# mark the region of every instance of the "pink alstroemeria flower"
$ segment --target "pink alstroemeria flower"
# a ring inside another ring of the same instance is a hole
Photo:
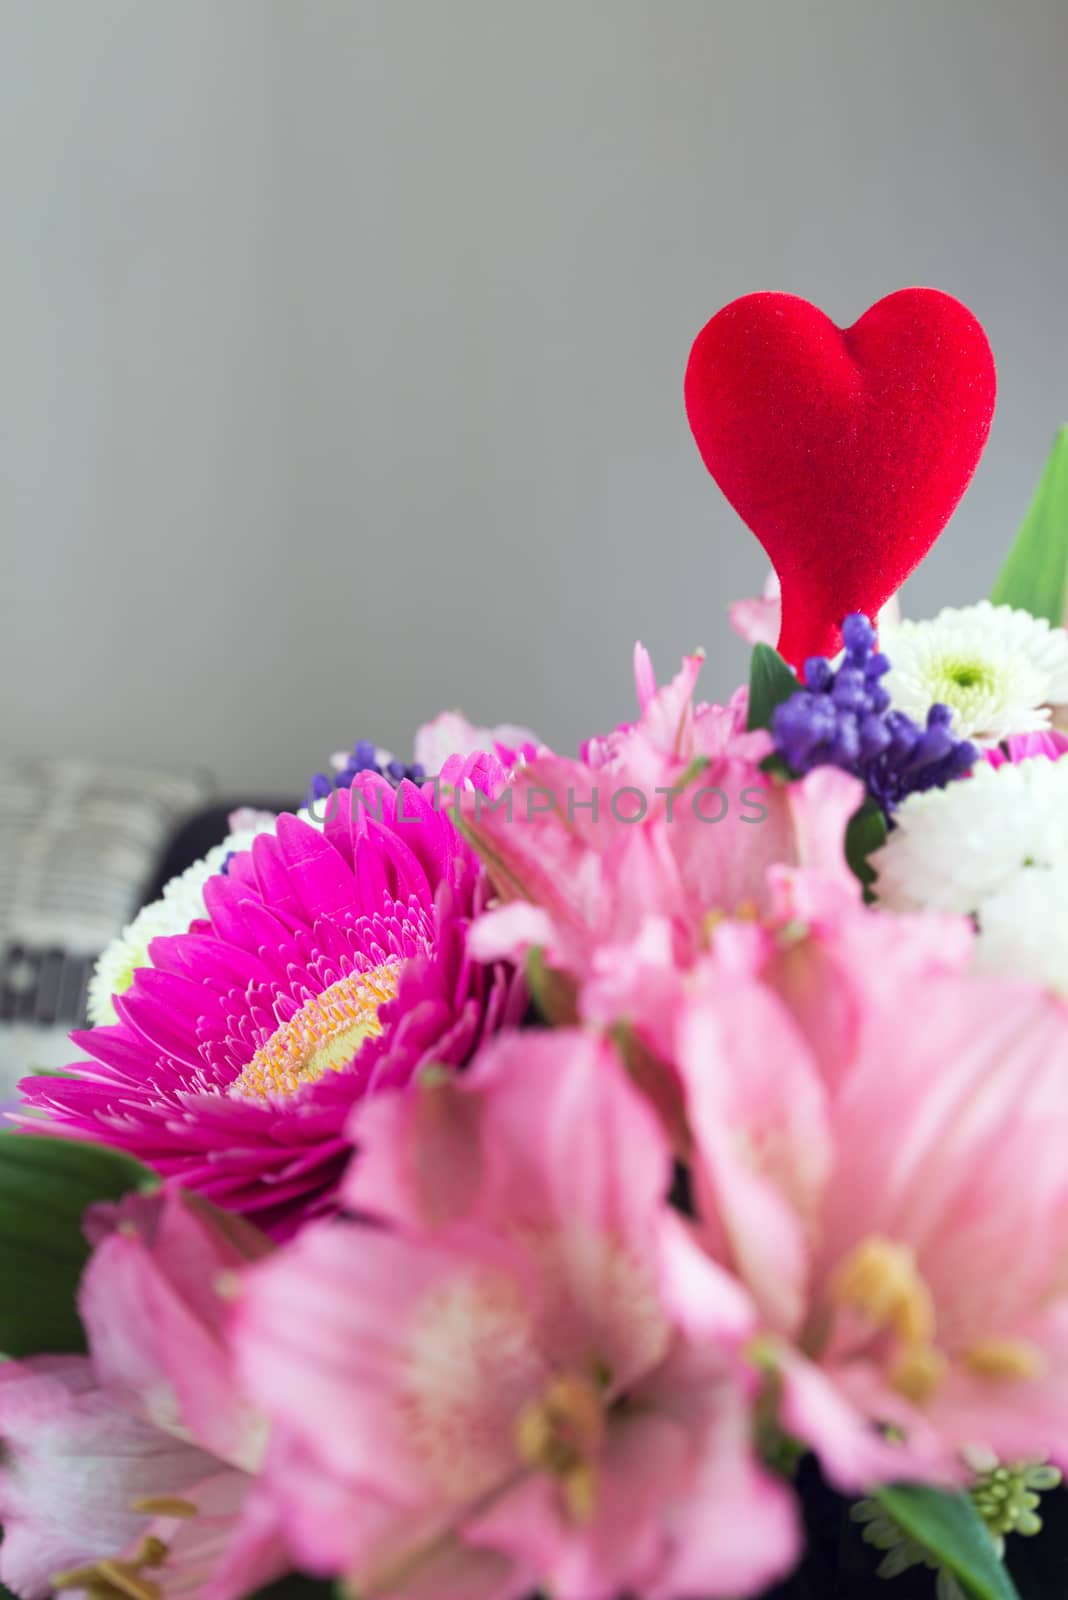
[[[749,644],[763,643],[775,649],[781,629],[781,585],[777,574],[772,568],[768,573],[759,596],[738,599],[729,603],[728,612],[730,626],[737,635]]]
[[[272,1580],[286,1569],[286,1555],[273,1520],[265,1517],[256,1478],[265,1447],[265,1422],[239,1400],[222,1328],[226,1310],[218,1285],[271,1248],[252,1228],[182,1195],[133,1196],[117,1207],[99,1208],[91,1223],[99,1242],[82,1281],[80,1307],[90,1346],[89,1356],[42,1357],[0,1364],[0,1522],[0,1580],[24,1600],[39,1600],[54,1588],[91,1591],[110,1582],[132,1594],[147,1582],[165,1596],[194,1593],[202,1600],[231,1600]]]
[[[777,573],[772,569],[765,580],[760,596],[732,601],[728,608],[729,621],[734,632],[750,644],[764,643],[774,648],[777,644],[781,627],[781,587]],[[893,596],[879,614],[879,624],[900,622],[901,613],[898,598]]]
[[[361,1152],[345,1188],[350,1206],[377,1225],[316,1224],[246,1278],[235,1331],[245,1383],[273,1420],[271,1477],[302,1567],[344,1576],[359,1594],[381,1600],[517,1600],[542,1585],[560,1600],[615,1600],[625,1592],[656,1600],[755,1594],[791,1567],[799,1546],[790,1493],[755,1462],[750,1438],[753,1385],[737,1355],[753,1323],[747,1298],[691,1241],[666,1201],[673,1165],[663,1132],[606,1041],[563,1030],[501,1037],[461,1079],[430,1078],[355,1117]]]
[[[97,1243],[80,1285],[78,1305],[99,1382],[145,1420],[176,1436],[188,1438],[229,1464],[255,1474],[263,1460],[265,1420],[244,1402],[236,1385],[225,1327],[228,1311],[224,1289],[250,1264],[270,1252],[270,1241],[242,1219],[217,1210],[193,1195],[175,1193],[127,1196],[118,1206],[97,1206],[89,1214],[90,1235]]]
[[[931,974],[965,971],[974,949],[975,929],[968,918],[931,913],[901,915],[809,894],[802,904],[793,896],[794,916],[771,925],[723,919],[710,930],[708,943],[719,973],[737,972],[743,980],[758,977],[785,1003],[808,1042],[829,1085],[841,1081],[854,1057],[861,1031],[874,1002],[908,1004],[912,983]],[[631,944],[598,949],[576,1001],[584,1020],[607,1030],[623,1022],[661,1063],[674,1061],[678,1018],[693,990],[692,970],[676,962],[670,928],[662,919],[649,918]]]
[[[542,742],[529,728],[508,724],[486,727],[474,726],[460,711],[446,711],[418,729],[414,743],[414,759],[430,776],[440,773],[451,758],[464,758],[481,752],[492,754],[509,770],[521,759],[533,757]]]
[[[782,923],[822,906],[855,904],[861,891],[844,858],[845,827],[864,796],[858,780],[828,766],[788,784],[760,770],[772,747],[766,731],[745,732],[746,696],[741,690],[728,707],[694,704],[693,693],[702,658],[689,656],[674,681],[657,690],[647,656],[639,645],[636,656],[640,720],[587,747],[585,763],[544,754],[523,766],[494,796],[467,795],[463,805],[463,829],[475,843],[505,904],[483,916],[472,932],[471,951],[483,960],[520,955],[535,944],[543,947],[550,962],[581,982],[595,967],[623,963],[651,918],[668,930],[673,960],[685,968],[705,949],[709,931],[722,916],[739,915]]]
[[[150,1518],[132,1508],[146,1496],[169,1496],[184,1490],[214,1469],[215,1463],[201,1451],[136,1418],[99,1388],[89,1357],[41,1356],[0,1363],[0,1517],[5,1531],[0,1549],[0,1581],[24,1600],[40,1600],[51,1592],[54,1576],[104,1555],[114,1555],[143,1536]]]
[[[980,979],[918,963],[907,984],[838,980],[826,959],[802,1026],[766,974],[711,957],[691,979],[688,999],[678,1015],[676,1053],[692,1140],[696,1232],[713,1258],[744,1282],[762,1311],[765,1359],[781,1373],[786,1429],[813,1445],[831,1478],[849,1491],[886,1477],[936,1477],[954,1472],[963,1448],[980,1444],[1004,1459],[1048,1456],[1068,1463],[1068,1300],[1063,1271],[1068,1245],[1068,1015],[1062,1003],[1028,985]],[[820,1006],[838,1048],[824,1058],[812,1048]]]

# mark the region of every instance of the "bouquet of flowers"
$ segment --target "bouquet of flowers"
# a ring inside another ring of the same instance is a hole
[[[903,621],[894,595],[942,529],[972,476],[993,417],[995,369],[983,328],[950,296],[916,288],[888,296],[845,331],[793,296],[749,295],[716,314],[695,341],[686,376],[686,409],[704,463],[768,552],[776,573],[762,597],[732,607],[733,624],[754,642],[749,681],[723,706],[698,699],[699,653],[663,685],[636,647],[637,715],[564,757],[524,728],[479,729],[450,712],[420,730],[410,766],[363,741],[316,778],[299,813],[235,816],[233,836],[164,891],[102,959],[66,1073],[27,1078],[0,1155],[0,1581],[23,1600],[74,1590],[96,1600],[236,1600],[265,1589],[370,1600],[696,1600],[872,1594],[1032,1600],[1064,1591],[1068,1543],[1068,1180],[1068,670],[1068,444],[1062,435],[991,599]]]

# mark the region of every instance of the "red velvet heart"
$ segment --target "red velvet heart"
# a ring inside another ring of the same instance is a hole
[[[714,316],[694,341],[685,378],[685,407],[701,456],[718,485],[763,545],[781,579],[783,611],[779,650],[795,666],[812,654],[834,654],[840,646],[840,622],[853,610],[874,616],[928,552],[967,487],[985,445],[995,407],[996,379],[991,347],[979,322],[961,303],[936,289],[912,288],[893,293],[870,308],[853,326],[842,331],[819,309],[796,296],[759,292],[734,301]]]

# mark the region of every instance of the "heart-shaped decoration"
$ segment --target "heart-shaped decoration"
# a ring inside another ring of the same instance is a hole
[[[762,544],[780,578],[783,596],[779,651],[796,666],[811,654],[834,654],[840,646],[840,622],[853,610],[874,617],[931,548],[967,487],[984,448],[994,411],[997,374],[983,326],[961,302],[932,288],[909,288],[890,294],[844,331],[803,298],[758,292],[732,302],[709,321],[693,344],[685,379],[686,412],[701,455],[716,482]]]

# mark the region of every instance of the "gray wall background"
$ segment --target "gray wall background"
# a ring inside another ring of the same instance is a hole
[[[726,600],[759,588],[764,558],[703,471],[685,424],[680,385],[691,337],[726,299],[762,287],[811,297],[843,324],[891,289],[923,281],[960,295],[986,323],[1000,364],[999,417],[972,491],[906,597],[914,615],[985,593],[1068,404],[1067,0],[336,0],[0,0],[0,745],[3,753],[208,764],[226,785],[297,789],[331,749],[365,734],[404,751],[416,724],[444,706],[532,723],[561,748],[631,713],[630,648],[642,636],[665,675],[686,647],[707,646],[706,689],[725,696],[744,672],[745,648],[725,631]]]

